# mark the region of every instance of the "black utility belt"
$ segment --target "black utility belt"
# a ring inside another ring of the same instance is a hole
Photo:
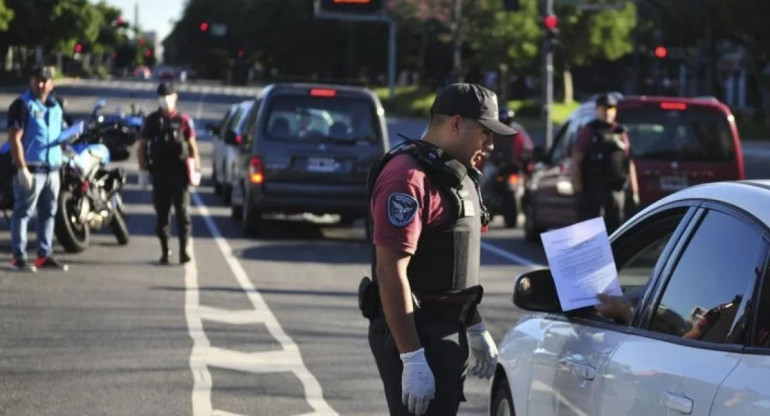
[[[60,167],[56,166],[56,167],[45,165],[27,165],[28,170],[32,173],[45,173],[58,172],[60,168]]]

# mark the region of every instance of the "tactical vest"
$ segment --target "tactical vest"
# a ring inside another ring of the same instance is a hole
[[[22,139],[22,145],[26,162],[31,166],[46,166],[56,168],[62,164],[62,151],[57,140],[62,133],[63,113],[62,108],[53,96],[49,96],[45,105],[28,91],[20,97],[27,112],[27,120],[24,127]]]
[[[152,137],[148,137],[148,160],[150,169],[152,173],[163,172],[170,172],[184,174],[186,175],[186,170],[185,162],[189,155],[189,145],[182,128],[183,119],[178,112],[170,118],[158,112],[148,116],[147,123],[152,124],[145,127],[146,130],[155,133]]]
[[[483,206],[478,187],[479,172],[475,170],[469,171],[458,161],[446,155],[442,149],[423,141],[408,141],[393,149],[372,167],[369,176],[367,195],[370,202],[374,185],[383,168],[394,157],[401,154],[407,154],[414,158],[427,175],[433,185],[439,189],[450,210],[446,221],[436,226],[423,226],[416,250],[410,261],[407,272],[412,291],[419,300],[434,295],[448,294],[479,286],[480,250],[480,237],[482,226],[487,226],[491,217]],[[376,271],[376,257],[372,255],[372,274]]]
[[[589,184],[607,185],[618,190],[626,180],[629,173],[630,161],[625,148],[626,144],[623,139],[625,128],[619,125],[613,126],[595,119],[586,127],[592,129],[592,136],[591,143],[586,152],[582,167],[584,180]]]

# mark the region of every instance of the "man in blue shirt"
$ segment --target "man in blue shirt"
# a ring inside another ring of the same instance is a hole
[[[52,258],[54,224],[60,183],[59,169],[62,162],[62,151],[58,141],[63,125],[63,110],[51,93],[53,89],[53,73],[49,67],[38,67],[33,70],[29,89],[12,103],[8,112],[8,130],[13,160],[17,173],[13,181],[14,207],[11,223],[11,231],[13,258],[11,264],[12,269],[17,270],[35,271],[40,268],[44,269],[67,270],[67,266]],[[37,207],[37,260],[33,263],[28,262],[26,253],[27,239],[27,225]]]

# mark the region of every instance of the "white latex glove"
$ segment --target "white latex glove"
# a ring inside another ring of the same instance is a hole
[[[640,198],[638,193],[633,193],[633,196],[632,196],[634,204],[635,207],[639,207],[640,203]]]
[[[432,372],[426,360],[424,348],[412,352],[399,354],[403,364],[402,381],[402,403],[408,407],[409,411],[417,416],[425,414],[430,402],[435,396],[435,380]]]
[[[18,170],[17,174],[19,182],[23,188],[23,189],[28,190],[32,190],[34,183],[34,177],[26,166],[23,168]]]
[[[496,368],[498,354],[498,350],[495,343],[483,321],[466,329],[468,335],[471,352],[474,359],[470,371],[470,373],[481,378],[489,378],[493,375]]]
[[[149,185],[150,180],[149,176],[149,172],[145,170],[140,170],[138,174],[138,184],[141,188],[142,189],[147,189]]]

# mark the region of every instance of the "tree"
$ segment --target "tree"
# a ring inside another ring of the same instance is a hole
[[[558,4],[555,10],[559,20],[559,42],[561,46],[556,55],[558,63],[563,74],[565,102],[572,102],[573,96],[572,75],[571,71],[574,66],[586,65],[598,59],[611,61],[619,59],[633,51],[633,32],[636,25],[635,20],[636,7],[634,3],[623,3],[618,0],[594,0],[595,4],[620,5],[626,4],[622,9],[597,11],[583,11],[570,4]]]
[[[0,0],[0,32],[8,31],[10,24],[14,16],[14,12],[6,6],[4,0]]]

